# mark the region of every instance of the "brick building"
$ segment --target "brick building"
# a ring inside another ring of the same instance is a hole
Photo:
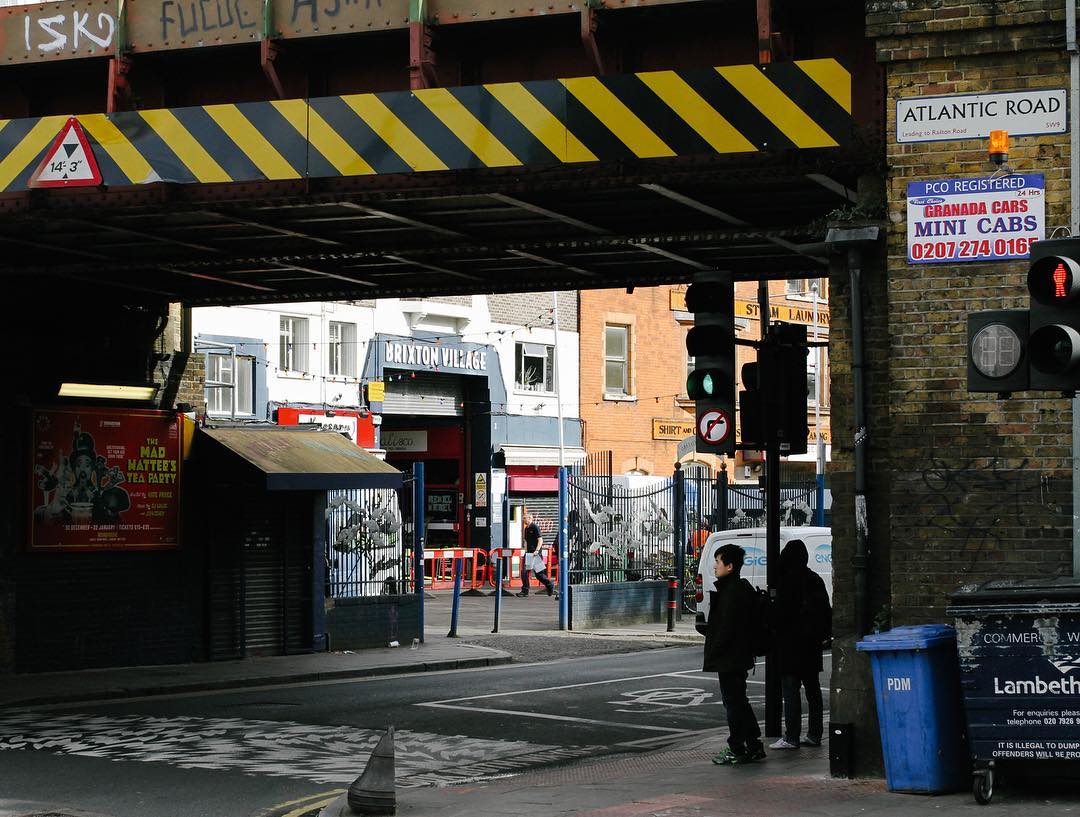
[[[860,614],[868,627],[946,621],[947,594],[963,585],[1001,577],[1034,578],[1069,574],[1075,559],[1070,532],[1072,511],[1071,401],[1049,393],[1025,392],[1006,400],[966,392],[966,318],[969,311],[1027,306],[1025,260],[973,263],[909,264],[907,256],[907,184],[914,181],[991,176],[986,139],[897,142],[897,100],[932,96],[1069,88],[1064,4],[1058,0],[917,3],[895,0],[868,4],[867,29],[885,74],[886,168],[883,178],[867,178],[860,188],[861,203],[832,227],[845,230],[879,227],[883,242],[834,255],[831,346],[837,435],[832,466],[835,587],[855,589],[860,538],[869,554],[866,599],[847,592],[836,607],[831,719],[855,724],[859,773],[874,773],[879,749],[868,660],[852,648]],[[1045,235],[1070,225],[1070,137],[1069,133],[1011,137],[1010,163],[1015,172],[1045,174]],[[864,428],[856,430],[854,411],[851,260],[861,261],[866,391]],[[854,481],[856,438],[866,446],[866,503],[864,516]],[[856,518],[867,522],[861,537]]]
[[[586,427],[586,446],[590,452],[612,450],[614,472],[668,475],[676,461],[706,465],[714,475],[721,464],[719,457],[692,453],[678,457],[678,441],[694,434],[694,403],[686,398],[686,376],[693,363],[687,357],[685,338],[694,316],[685,310],[685,285],[634,289],[632,294],[620,289],[583,291],[581,295],[580,340],[581,415]],[[813,282],[818,286],[818,324],[820,341],[829,340],[828,288],[826,280],[795,279],[770,283],[770,319],[807,325],[808,339],[813,339]],[[810,354],[807,367],[810,452],[784,460],[813,475],[817,429],[813,407],[818,366],[822,371],[821,432],[826,444],[826,458],[831,441],[827,349],[819,356]],[[740,282],[736,284],[735,327],[738,339],[756,340],[761,336],[756,282]],[[763,474],[763,458],[756,452],[737,452],[733,462],[724,462],[730,481],[756,483]],[[743,364],[755,360],[755,350],[740,345],[736,350],[736,378]]]

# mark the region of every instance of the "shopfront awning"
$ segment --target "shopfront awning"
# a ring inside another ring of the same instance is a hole
[[[560,463],[559,446],[525,445],[502,444],[496,448],[503,453],[506,466],[558,466]],[[563,464],[569,466],[583,463],[587,457],[585,449],[577,447],[563,447]]]
[[[400,488],[403,483],[403,474],[338,433],[305,429],[277,428],[230,428],[202,428],[202,433],[262,472],[266,479],[266,489],[272,491],[300,490],[307,491],[359,488]]]

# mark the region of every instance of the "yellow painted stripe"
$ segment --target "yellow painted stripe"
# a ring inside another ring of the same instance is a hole
[[[345,176],[370,175],[375,173],[374,169],[338,134],[334,131],[322,117],[303,100],[284,100],[271,103],[315,149],[319,151],[338,172]]]
[[[799,148],[830,147],[838,143],[773,84],[755,65],[743,65],[715,68],[719,73],[743,96]]]
[[[446,89],[440,88],[414,90],[414,95],[438,118],[488,167],[520,166],[522,162],[493,135],[463,104]]]
[[[232,181],[231,177],[226,173],[169,109],[141,110],[139,114],[196,178],[200,183],[227,182]]]
[[[636,76],[719,153],[751,152],[757,150],[756,146],[748,140],[736,129],[680,76],[675,71],[642,72]]]
[[[553,154],[563,163],[598,161],[597,157],[553,114],[543,105],[520,83],[501,83],[484,86],[501,104]]]
[[[445,163],[436,155],[374,94],[342,96],[343,101],[407,164],[415,171],[424,171],[447,170]]]
[[[833,98],[846,112],[851,113],[852,98],[851,75],[836,59],[795,60],[796,65]]]
[[[43,117],[9,153],[0,160],[0,191],[4,191],[18,175],[25,170],[28,164],[57,137],[69,117],[63,115]]]
[[[152,167],[127,138],[105,114],[79,115],[79,122],[108,154],[132,184],[148,183],[159,179]]]
[[[605,86],[594,76],[560,80],[569,91],[639,158],[671,157],[677,154]]]
[[[316,809],[320,810],[328,806],[340,797],[340,793],[328,798],[317,800],[309,800],[305,805],[281,815],[281,817],[299,817],[310,814]]]
[[[300,174],[241,112],[236,105],[230,104],[204,106],[204,110],[221,128],[245,155],[254,163],[268,180],[300,178]]]

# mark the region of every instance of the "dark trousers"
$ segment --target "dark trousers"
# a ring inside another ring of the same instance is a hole
[[[730,735],[728,739],[729,746],[733,751],[741,753],[762,748],[760,727],[747,697],[747,671],[725,673],[718,673],[722,701],[725,708]]]
[[[554,586],[552,581],[548,576],[546,570],[536,574],[536,579],[547,589],[549,593],[554,593]],[[522,592],[528,595],[530,588],[530,570],[523,570],[521,574],[522,582]]]
[[[820,742],[823,735],[823,709],[822,694],[818,672],[799,675],[783,675],[782,680],[785,738],[788,742],[797,745],[800,739],[802,710],[801,706],[802,688],[805,688],[808,707],[808,718],[807,737]]]

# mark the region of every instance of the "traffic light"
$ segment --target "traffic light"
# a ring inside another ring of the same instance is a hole
[[[742,369],[743,391],[739,394],[741,439],[744,445],[763,448],[769,443],[779,444],[782,455],[807,453],[808,424],[807,417],[807,355],[806,326],[774,322],[770,325],[766,338],[759,346],[757,362],[745,364]]]
[[[765,404],[761,387],[760,362],[750,362],[743,365],[741,372],[741,379],[744,390],[739,393],[739,420],[741,436],[741,442],[745,445],[761,449],[765,448],[766,441],[765,430]]]
[[[735,455],[734,419],[735,383],[734,284],[730,278],[723,281],[699,281],[691,284],[686,293],[686,309],[694,314],[695,323],[686,336],[687,353],[693,357],[695,369],[687,376],[687,395],[696,402],[696,452]]]
[[[1028,277],[1029,309],[1028,359],[1030,366],[1030,388],[1069,391],[1080,389],[1080,238],[1039,241],[1032,245]]]
[[[1021,309],[1007,310],[994,310],[969,313],[967,335],[968,352],[967,371],[967,391],[972,392],[993,392],[1004,394],[1029,389],[1029,370],[1027,349],[1029,332],[1029,311]]]
[[[783,454],[803,454],[807,452],[808,438],[807,400],[808,396],[807,371],[808,346],[806,336],[806,326],[799,324],[775,323],[770,325],[767,338],[771,354],[769,361],[771,371],[766,370],[766,376],[771,380],[770,387],[775,420],[772,426],[774,437]]]

